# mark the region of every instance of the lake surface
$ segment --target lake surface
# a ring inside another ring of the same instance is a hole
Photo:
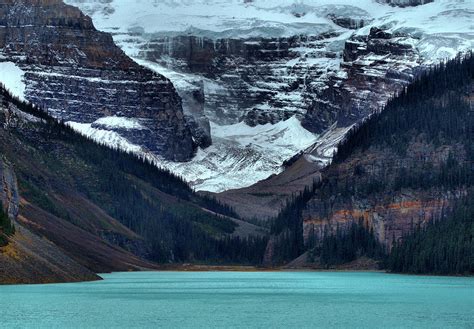
[[[116,273],[103,275],[104,281],[85,283],[24,286],[0,286],[0,328],[346,328],[474,328],[474,278],[393,275],[380,273],[303,272],[140,272],[136,273]]]

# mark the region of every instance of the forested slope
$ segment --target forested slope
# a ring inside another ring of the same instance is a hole
[[[351,131],[345,141],[340,145],[332,163],[322,174],[324,180],[313,188],[314,192],[300,194],[276,219],[272,230],[273,236],[267,249],[266,263],[282,264],[312,249],[315,261],[325,266],[340,262],[345,256],[335,257],[327,254],[328,248],[323,252],[323,246],[334,240],[343,241],[351,233],[355,224],[360,225],[377,239],[377,254],[390,252],[393,246],[398,245],[399,254],[407,256],[413,248],[402,243],[415,231],[419,235],[434,220],[439,226],[457,210],[459,201],[472,195],[474,179],[474,118],[473,113],[474,61],[471,53],[433,68],[424,74],[388,103],[384,110],[371,116],[366,122]],[[443,270],[433,267],[420,267],[421,272],[436,272],[450,273],[469,270],[469,265]],[[392,270],[407,271],[416,271],[414,265],[392,266]],[[354,259],[367,253],[366,248],[355,245],[358,250],[350,259]],[[471,254],[462,257],[472,257],[472,237],[463,240]],[[335,253],[341,253],[342,248],[330,248]],[[467,222],[473,218],[465,215]],[[418,246],[418,252],[425,248]],[[428,236],[435,233],[422,233]]]
[[[146,261],[162,263],[175,262],[193,262],[254,263],[262,261],[252,250],[265,248],[266,239],[255,225],[249,236],[239,236],[234,233],[240,224],[232,209],[209,198],[196,195],[184,180],[158,168],[149,162],[130,154],[100,145],[80,135],[64,124],[55,120],[42,110],[17,100],[2,88],[0,97],[1,105],[0,119],[3,126],[0,130],[0,152],[12,165],[18,180],[20,199],[18,222],[37,234],[48,238],[79,263],[96,272],[135,269],[154,265]],[[8,222],[2,219],[2,232],[12,235]],[[9,240],[2,234],[3,244]]]

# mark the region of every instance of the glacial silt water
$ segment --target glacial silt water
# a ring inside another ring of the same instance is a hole
[[[141,272],[104,274],[103,281],[84,283],[16,286],[0,286],[0,328],[6,328],[474,328],[474,278],[395,275],[379,273],[307,272]]]

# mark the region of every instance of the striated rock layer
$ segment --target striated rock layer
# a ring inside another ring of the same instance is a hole
[[[453,57],[459,52],[471,49],[474,43],[471,22],[473,14],[466,2],[401,0],[385,1],[365,0],[309,1],[293,3],[284,0],[243,2],[238,0],[220,1],[189,0],[183,1],[138,2],[132,9],[125,1],[65,0],[90,14],[98,29],[111,33],[116,43],[130,56],[145,66],[152,67],[172,80],[181,95],[189,94],[203,86],[202,97],[194,98],[204,109],[204,114],[211,123],[211,132],[217,151],[197,153],[205,162],[203,170],[201,161],[195,161],[184,167],[162,162],[160,164],[185,177],[191,177],[190,182],[199,190],[222,191],[222,183],[210,174],[223,166],[222,154],[249,154],[246,158],[226,156],[225,168],[218,171],[219,180],[227,181],[226,188],[239,188],[247,186],[256,159],[264,158],[266,164],[277,158],[267,175],[282,172],[281,163],[302,151],[320,165],[326,165],[340,136],[334,137],[381,108],[394,93],[398,92],[426,67],[443,59]],[[233,152],[219,144],[219,128],[228,129],[229,125],[243,122],[257,131],[259,125],[272,124],[286,120],[293,115],[319,140],[313,148],[298,148],[295,141],[288,141],[294,154],[270,156],[276,142],[259,149],[248,143],[242,143],[246,136],[235,136]],[[246,184],[239,183],[227,174],[236,168]],[[207,131],[205,125],[200,124],[201,131]],[[251,183],[262,179],[259,174]]]
[[[457,200],[462,193],[443,193],[435,192],[418,194],[411,191],[392,196],[389,200],[374,199],[368,200],[346,200],[338,198],[331,206],[329,213],[327,213],[326,204],[316,198],[309,202],[303,214],[304,219],[303,226],[303,236],[306,244],[311,240],[320,241],[328,234],[335,234],[337,229],[343,232],[349,230],[352,224],[361,222],[367,227],[373,229],[375,236],[388,248],[392,247],[392,243],[413,232],[416,227],[425,225],[432,220],[442,218],[443,214],[449,211],[453,201]]]
[[[136,126],[109,125],[108,129],[117,132],[130,143],[142,146],[145,150],[172,160],[181,161],[190,159],[195,151],[191,131],[185,120],[182,109],[180,98],[169,80],[138,65],[124,54],[114,43],[110,35],[96,30],[91,19],[83,14],[76,8],[65,4],[59,0],[2,0],[0,4],[0,61],[14,62],[24,72],[25,98],[49,110],[52,115],[65,121],[72,121],[80,123],[91,123],[103,117],[119,117],[126,121],[132,119]]]

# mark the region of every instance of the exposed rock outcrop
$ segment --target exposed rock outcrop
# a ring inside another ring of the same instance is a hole
[[[377,2],[391,4],[389,5],[401,7],[416,6],[422,5],[433,2],[435,0],[377,0]]]
[[[422,70],[420,56],[413,45],[416,41],[416,37],[408,34],[400,34],[394,35],[379,28],[373,27],[367,36],[353,35],[345,44],[341,66],[342,74],[330,76],[325,88],[314,88],[313,91],[317,96],[304,117],[303,124],[307,129],[316,132],[322,132],[335,123],[340,127],[347,127],[359,121],[375,111],[380,110],[391,97],[400,91],[416,76],[417,72]]]
[[[0,201],[2,205],[4,211],[8,216],[10,220],[14,221],[17,217],[19,209],[19,195],[16,177],[14,172],[11,166],[6,159],[0,158]]]
[[[189,160],[194,153],[194,145],[191,132],[183,114],[180,98],[169,80],[138,65],[124,54],[114,43],[110,35],[96,30],[91,19],[83,14],[76,8],[65,4],[59,0],[7,0],[0,3],[0,46],[1,60],[14,62],[25,72],[26,98],[36,104],[48,109],[51,114],[62,120],[83,123],[92,123],[101,117],[118,116],[136,119],[142,128],[136,129],[116,130],[132,144],[136,144],[153,153],[177,161]]]
[[[378,240],[390,249],[392,243],[413,232],[416,227],[424,226],[432,220],[439,220],[444,214],[449,212],[453,201],[458,199],[462,193],[415,193],[411,191],[407,193],[401,193],[387,198],[359,200],[343,199],[339,197],[334,199],[328,210],[327,203],[315,198],[309,202],[303,214],[303,233],[306,244],[310,239],[317,241],[322,241],[323,237],[329,234],[335,234],[337,229],[343,232],[348,231],[352,224],[361,222],[367,227],[373,229],[374,233]]]

